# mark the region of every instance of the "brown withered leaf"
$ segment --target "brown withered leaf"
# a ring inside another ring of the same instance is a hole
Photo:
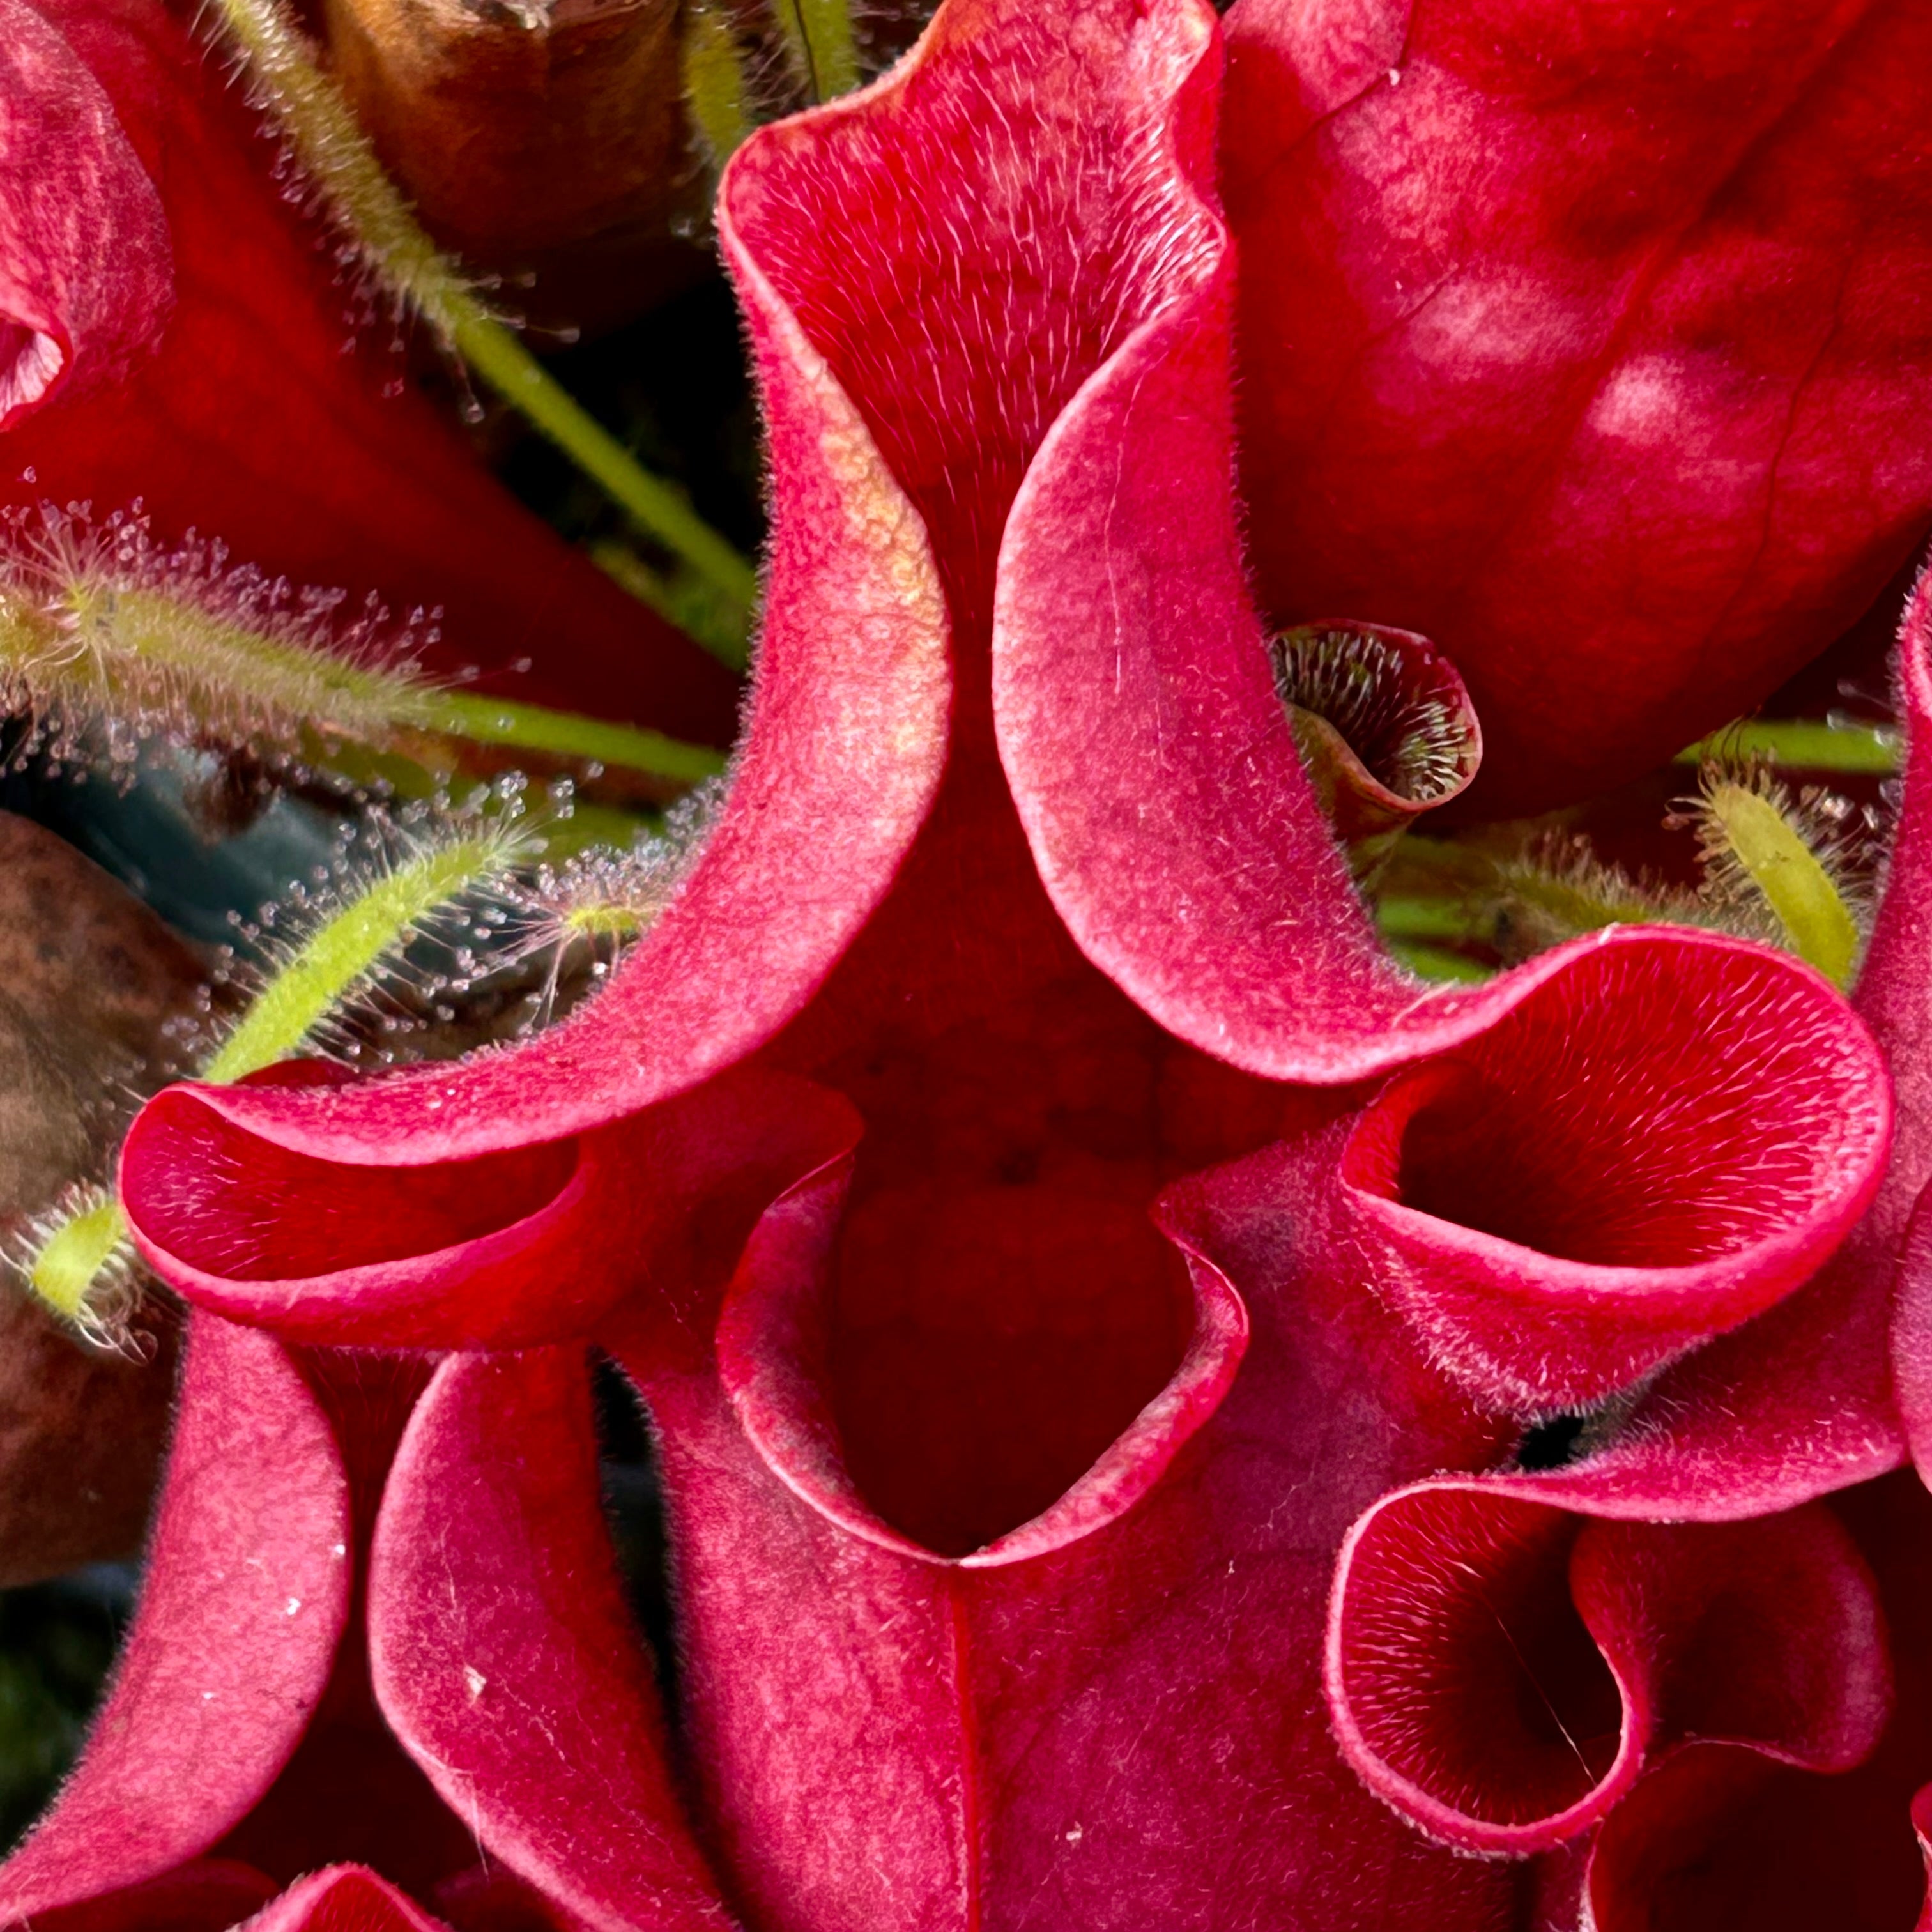
[[[434,233],[474,269],[536,278],[527,301],[512,296],[536,319],[598,327],[618,320],[702,274],[707,257],[673,232],[674,220],[701,218],[710,188],[692,150],[682,101],[676,0],[320,0],[320,14],[332,66],[379,153]]]
[[[58,837],[27,820],[0,813],[0,1226],[10,1226],[49,1205],[67,1183],[95,1172],[124,1102],[166,1054],[167,1022],[194,1011],[202,964],[140,902]],[[35,1580],[88,1561],[128,1554],[139,1542],[166,1433],[172,1380],[172,1328],[158,1306],[143,1321],[159,1344],[154,1360],[143,1362],[89,1352],[22,1292],[10,1285],[0,1291],[0,1588]]]

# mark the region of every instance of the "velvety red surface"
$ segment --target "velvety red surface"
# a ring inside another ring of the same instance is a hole
[[[1859,993],[1891,1048],[1900,1127],[1900,1151],[1892,1163],[1873,1238],[1876,1254],[1896,1260],[1898,1294],[1892,1328],[1892,1364],[1915,1460],[1924,1472],[1932,1449],[1932,1228],[1923,1207],[1924,1190],[1932,1178],[1932,572],[1921,574],[1902,624],[1894,680],[1898,706],[1909,736],[1904,794],[1882,907]]]
[[[1498,814],[1586,796],[1748,709],[1856,619],[1932,526],[1932,453],[1919,430],[1932,392],[1932,22],[1919,8],[1846,0],[1712,0],[1658,10],[1524,5],[1520,0],[1240,0],[1231,13],[1223,185],[1241,254],[1242,470],[1262,600],[1278,622],[1342,614],[1418,629],[1443,647],[1470,685],[1490,751],[1473,797]]]
[[[728,1289],[713,1364],[627,1352],[662,1429],[682,1622],[684,1710],[718,1854],[754,1924],[777,1928],[1273,1924],[1369,1927],[1414,1912],[1448,1925],[1507,1924],[1507,1875],[1433,1852],[1338,1771],[1316,1687],[1322,1586],[1353,1497],[1374,1493],[1398,1470],[1493,1454],[1499,1435],[1430,1371],[1399,1325],[1334,1280],[1322,1228],[1249,1251],[1255,1202],[1282,1172],[1280,1156],[1262,1156],[1253,1193],[1181,1208],[1192,1281],[1190,1333],[1164,1384],[1144,1403],[1132,1378],[1096,1375],[1085,1400],[1118,1403],[1120,1433],[1092,1466],[1030,1520],[1001,1520],[998,1478],[963,1519],[942,1450],[1004,1430],[1000,1472],[1054,1480],[1055,1448],[1023,1378],[992,1382],[953,1332],[928,1334],[916,1366],[925,1381],[986,1405],[928,1418],[910,1457],[928,1521],[954,1549],[916,1541],[879,1512],[907,1494],[877,1496],[844,1448],[836,1408],[842,1166],[826,1167],[778,1202],[760,1225]],[[1132,1277],[1114,1282],[1096,1312],[1132,1316]],[[957,1543],[992,1529],[994,1540],[959,1555]]]
[[[302,1879],[248,1922],[248,1932],[442,1932],[442,1925],[376,1874],[356,1866],[336,1866]]]
[[[1858,1218],[1880,1182],[1886,1124],[1864,1103],[1886,1084],[1882,1061],[1867,1039],[1847,1037],[1836,999],[1783,998],[1772,1024],[1755,955],[1744,949],[1674,945],[1599,952],[1529,995],[1486,1034],[1386,1086],[1361,1115],[1341,1159],[1358,1237],[1375,1256],[1378,1289],[1407,1310],[1441,1360],[1488,1394],[1532,1409],[1592,1401],[1780,1300],[1817,1271]]]
[[[1590,1907],[1600,1932],[1801,1932],[1822,1924],[1906,1932],[1924,1897],[1925,1876],[1916,1830],[1924,1814],[1915,1797],[1932,1772],[1932,1593],[1927,1588],[1932,1554],[1932,1507],[1922,1486],[1909,1472],[1849,1491],[1832,1502],[1875,1575],[1897,1678],[1894,1714],[1876,1747],[1858,1769],[1827,1778],[1806,1751],[1770,1749],[1768,1732],[1748,1751],[1699,1743],[1666,1753],[1600,1831],[1588,1861]],[[1718,1668],[1719,1683],[1736,1674]]]
[[[1860,1559],[1819,1511],[1747,1529],[1584,1527],[1568,1514],[1730,1516],[1796,1504],[1897,1461],[1902,1433],[1884,1381],[1840,1395],[1840,1358],[1789,1340],[1874,1309],[1880,1371],[1890,1271],[1854,1234],[1839,1268],[1808,1281],[1880,1185],[1892,1127],[1888,1085],[1871,1034],[1824,982],[1784,956],[1708,934],[1628,928],[1562,949],[1473,992],[1430,993],[1381,953],[1303,776],[1242,578],[1233,494],[1228,256],[1209,196],[1216,25],[1206,8],[953,0],[914,58],[874,91],[761,133],[732,166],[721,213],[770,413],[778,521],[768,620],[740,773],[682,891],[600,996],[556,1030],[477,1061],[325,1089],[176,1089],[142,1114],[123,1159],[123,1192],[145,1253],[194,1301],[308,1340],[478,1350],[594,1335],[631,1369],[658,1428],[671,1531],[689,1791],[722,1898],[758,1932],[934,1928],[1509,1927],[1527,1890],[1506,1866],[1454,1856],[1396,1814],[1517,1850],[1582,1831],[1701,1708],[1754,1744],[1845,1764],[1876,1735],[1886,1667]],[[442,1798],[525,1881],[600,1925],[716,1912],[667,1802],[653,1688],[623,1637],[590,1499],[588,1449],[574,1358],[540,1352],[446,1364],[404,1438],[370,1560],[374,1696]],[[1330,1577],[1358,1520],[1388,1532],[1413,1645],[1383,1642],[1346,1568],[1334,1615],[1391,1673],[1322,1685]],[[1526,1647],[1589,1744],[1567,1759],[1439,1556],[1500,1579]],[[1768,1642],[1762,1710],[1743,1676],[1687,1704],[1700,1628]],[[1527,1415],[1600,1396],[1564,1468],[1511,1467]],[[1487,1121],[1480,1162],[1435,1130],[1451,1107]],[[438,1900],[448,1879],[326,1846]]]
[[[1739,1742],[1820,1771],[1847,1771],[1870,1754],[1889,1715],[1891,1685],[1886,1636],[1870,1578],[1850,1538],[1822,1504],[1739,1524],[1672,1526],[1586,1521],[1545,1506],[1444,1484],[1391,1497],[1352,1529],[1336,1574],[1325,1678],[1342,1751],[1372,1789],[1435,1835],[1474,1851],[1520,1852],[1549,1849],[1603,1817],[1634,1785],[1647,1757],[1685,1738]]]
[[[1639,1781],[1630,1742],[1644,1711],[1618,1663],[1612,1631],[1592,1622],[1577,1564],[1606,1529],[1556,1514],[1546,1503],[1611,1516],[1740,1516],[1844,1485],[1890,1466],[1924,1405],[1924,1240],[1912,1209],[1925,1179],[1923,1085],[1928,954],[1922,912],[1929,789],[1927,601],[1922,580],[1902,626],[1898,687],[1910,740],[1902,806],[1876,928],[1856,991],[1902,1095],[1900,1136],[1882,1189],[1840,1254],[1798,1294],[1585,1423],[1580,1457],[1556,1470],[1499,1472],[1474,1485],[1439,1482],[1387,1498],[1353,1530],[1333,1597],[1328,1688],[1346,1750],[1373,1784],[1433,1832],[1472,1845],[1550,1841],[1608,1813],[1594,1850],[1570,1865],[1600,1928],[1905,1924],[1923,1887],[1906,1811],[1932,1767],[1932,1706],[1920,1576],[1928,1542],[1924,1490],[1903,1475],[1847,1493],[1840,1506],[1879,1581],[1900,1688],[1889,1725],[1840,1726],[1837,1742],[1790,1720],[1825,1690],[1852,1716],[1881,1710],[1883,1700],[1818,1670],[1874,1670],[1884,1652],[1817,1598],[1829,1566],[1763,1592],[1756,1614],[1738,1619],[1752,1592],[1749,1550],[1726,1555],[1722,1615],[1702,1614],[1695,1718]],[[1534,1645],[1557,1647],[1527,1672],[1544,1702],[1535,1710],[1509,1682]],[[1622,1691],[1621,1744],[1604,1726],[1610,1678]],[[1568,1548],[1575,1614],[1566,1616],[1554,1555]],[[1816,1510],[1737,1525],[1754,1538]],[[1406,1618],[1401,1646],[1376,1640],[1390,1616]],[[1840,1773],[1830,1780],[1774,1769],[1775,1762]],[[1390,1577],[1431,1580],[1422,1592],[1391,1590]],[[1496,1756],[1498,1737],[1520,1737],[1516,1760]],[[1822,1646],[1805,1634],[1837,1623],[1839,1634]],[[1749,1744],[1750,1755],[1713,1747],[1718,1738]],[[1577,1642],[1585,1622],[1605,1662]]]
[[[654,1688],[621,1604],[598,1503],[586,1360],[581,1348],[451,1362],[424,1396],[429,1365],[407,1358],[316,1350],[295,1358],[266,1336],[198,1313],[191,1322],[177,1441],[134,1628],[82,1761],[44,1820],[0,1870],[0,1922],[102,1932],[134,1927],[227,1928],[284,1887],[258,1922],[265,1931],[368,1932],[451,1924],[460,1932],[577,1932],[586,1924],[694,1932],[728,1924],[671,1790]],[[628,1701],[640,1726],[622,1743],[606,1720]],[[482,1400],[451,1416],[451,1388]],[[448,1604],[463,1627],[437,1624]]]
[[[1256,1074],[1347,1082],[1470,1040],[1599,952],[1676,950],[1686,972],[1732,974],[1726,1049],[1754,1056],[1789,1024],[1847,1029],[1828,1072],[1850,1130],[1849,1194],[1865,1185],[1884,1130],[1868,1049],[1817,981],[1777,956],[1693,934],[1619,932],[1553,952],[1477,992],[1426,993],[1381,952],[1312,801],[1243,589],[1228,489],[1228,263],[1204,192],[1211,74],[1176,16],[1160,16],[1112,68],[1078,59],[1054,84],[1088,75],[1050,114],[1120,124],[1112,143],[1034,139],[1012,155],[963,134],[994,83],[1030,98],[1039,45],[958,13],[872,98],[790,123],[747,148],[730,178],[720,217],[745,294],[771,418],[779,526],[759,676],[738,780],[682,890],[599,998],[552,1033],[476,1064],[325,1090],[202,1092],[197,1104],[282,1145],[341,1163],[430,1163],[562,1136],[686,1089],[791,1023],[779,1057],[822,1071],[878,1027],[930,1040],[962,1026],[1014,1026],[1043,997],[1104,1014],[1112,1000],[1067,939],[1172,1035]],[[176,1100],[137,1126],[128,1160],[162,1166],[184,1214],[204,1172],[175,1146]],[[277,1214],[296,1216],[335,1184],[321,1168],[298,1190],[277,1184]],[[874,114],[891,116],[892,142],[872,136]],[[256,1185],[247,1159],[223,1188]],[[136,1217],[163,1267],[167,1244]]]
[[[370,1556],[370,1641],[376,1695],[395,1732],[489,1854],[568,1913],[596,1925],[647,1923],[676,1932],[725,1932],[730,1923],[682,1820],[670,1778],[656,1685],[623,1600],[602,1513],[584,1355],[581,1348],[446,1360],[422,1402],[398,1453]]]
[[[1922,578],[1901,630],[1897,683],[1907,742],[1901,801],[1882,892],[1853,998],[1885,1056],[1899,1100],[1898,1133],[1880,1192],[1844,1246],[1814,1280],[1779,1306],[1672,1365],[1613,1415],[1592,1454],[1574,1466],[1516,1479],[1523,1492],[1594,1513],[1713,1520],[1768,1511],[1885,1473],[1903,1458],[1906,1424],[1923,1412],[1927,1354],[1922,1246],[1906,1238],[1914,1208],[1932,1170],[1932,952],[1924,909],[1932,884],[1932,687],[1926,583]]]
[[[98,1898],[36,1914],[34,1924],[55,1932],[226,1932],[274,1894],[274,1884],[263,1874],[232,1861],[207,1859],[193,1861],[154,1880]]]

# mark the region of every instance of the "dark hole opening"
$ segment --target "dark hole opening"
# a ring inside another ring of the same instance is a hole
[[[827,1360],[832,1400],[852,1479],[884,1520],[929,1548],[955,1556],[982,1547],[1046,1510],[1086,1472],[1176,1372],[1192,1328],[1192,1298],[1184,1266],[1136,1204],[1036,1185],[941,1195],[898,1189],[874,1195],[849,1217],[842,1244]]]
[[[608,1358],[599,1357],[595,1364],[593,1383],[602,1507],[627,1601],[641,1636],[650,1650],[668,1708],[676,1708],[677,1659],[667,1562],[667,1530],[658,1456],[638,1394],[621,1370]]]
[[[1272,644],[1277,690],[1284,702],[1323,718],[1340,735],[1364,769],[1389,792],[1416,804],[1428,804],[1453,790],[1466,778],[1472,743],[1464,710],[1428,678],[1425,664],[1412,660],[1399,646],[1370,631],[1310,626],[1282,633]]]

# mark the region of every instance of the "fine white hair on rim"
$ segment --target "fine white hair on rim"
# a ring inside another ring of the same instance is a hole
[[[136,1318],[148,1299],[151,1280],[131,1244],[124,1237],[116,1243],[96,1269],[79,1304],[71,1313],[56,1310],[37,1295],[34,1304],[95,1350],[141,1363],[152,1359],[158,1346],[154,1336],[136,1326]],[[108,1186],[95,1180],[71,1182],[46,1208],[17,1222],[0,1240],[0,1264],[14,1274],[23,1286],[29,1284],[40,1253],[56,1234],[75,1218],[110,1205],[115,1198]]]

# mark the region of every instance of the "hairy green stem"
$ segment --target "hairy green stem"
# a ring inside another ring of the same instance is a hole
[[[166,592],[84,578],[52,587],[58,614],[50,618],[27,596],[0,591],[0,671],[12,674],[41,704],[76,697],[82,702],[181,714],[182,728],[247,737],[267,719],[375,746],[409,732],[538,752],[562,760],[588,760],[683,782],[696,782],[724,769],[724,754],[650,730],[435,685],[409,674],[374,668],[286,636],[256,631]]]
[[[405,944],[430,914],[488,878],[503,862],[504,842],[481,837],[430,850],[382,878],[316,931],[272,977],[199,1077],[212,1084],[231,1084],[294,1054],[323,1021],[363,982],[382,958]]]
[[[1390,938],[1387,943],[1391,955],[1420,977],[1442,983],[1482,984],[1494,976],[1492,970],[1472,959],[1449,950],[1420,941]]]
[[[218,0],[221,14],[302,164],[377,280],[437,331],[471,370],[610,494],[640,530],[706,580],[748,621],[757,584],[752,566],[693,511],[679,490],[650,473],[564,390],[485,304],[425,231],[391,182],[340,90],[316,66],[310,49],[278,0]]]
[[[468,366],[604,488],[643,531],[712,585],[748,626],[758,587],[754,568],[692,509],[680,491],[649,473],[553,379],[518,338],[471,298],[449,326],[449,338]],[[727,662],[742,664],[742,648],[730,652],[700,638],[699,641]]]
[[[81,1322],[87,1313],[92,1289],[105,1270],[129,1253],[128,1222],[117,1199],[98,1202],[58,1223],[39,1246],[26,1271],[34,1294],[52,1311],[69,1322]]]
[[[854,90],[859,84],[860,74],[854,38],[847,0],[771,0],[771,9],[795,64],[799,67],[816,100],[823,102]]]
[[[685,632],[732,669],[742,670],[749,660],[749,637],[742,607],[722,597],[713,584],[684,568],[668,575],[644,562],[626,542],[608,539],[592,543],[587,551],[592,561],[629,594]]]
[[[366,982],[382,961],[405,946],[433,914],[494,878],[514,856],[514,845],[502,836],[485,835],[432,848],[410,859],[377,880],[315,930],[280,967],[197,1077],[211,1084],[232,1084],[298,1052],[317,1028]],[[118,1199],[90,1192],[46,1228],[21,1270],[36,1297],[67,1320],[86,1324],[98,1284],[126,1266],[132,1255],[127,1221]]]
[[[443,690],[428,695],[419,706],[424,728],[440,735],[542,752],[557,758],[595,762],[636,772],[694,782],[724,770],[725,755],[709,747],[689,744],[648,730],[467,693]]]
[[[681,47],[682,76],[687,104],[693,123],[715,163],[721,167],[748,135],[752,123],[739,46],[728,18],[713,5],[698,3],[687,10]]]
[[[1458,900],[1392,896],[1379,898],[1374,907],[1377,924],[1386,938],[1418,940],[1480,940],[1486,938],[1485,922]]]

